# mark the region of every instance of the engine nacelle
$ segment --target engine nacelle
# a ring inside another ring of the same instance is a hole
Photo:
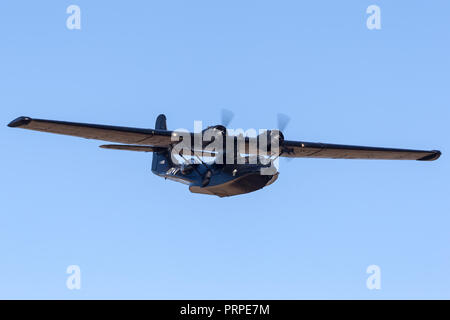
[[[221,137],[222,141],[222,146],[223,146],[226,140],[227,133],[227,129],[222,125],[214,125],[216,126],[212,126],[208,127],[202,131],[202,137],[203,137],[202,141],[203,147],[205,147],[210,144],[214,142],[219,137]]]
[[[258,145],[258,149],[261,150],[267,150],[268,153],[271,153],[277,151],[275,150],[278,146],[278,153],[284,141],[284,137],[283,133],[279,130],[278,129],[274,129],[272,130],[268,130],[261,133],[257,136]]]
[[[219,134],[223,134],[221,135],[226,136],[227,132],[227,128],[222,125],[216,125],[214,126],[210,126],[203,130],[202,133],[205,134],[208,130],[210,131],[212,135]]]

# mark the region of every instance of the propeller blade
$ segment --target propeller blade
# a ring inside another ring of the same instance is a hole
[[[221,109],[221,124],[226,127],[229,125],[234,117],[234,113],[231,111],[227,109]]]
[[[277,115],[277,119],[278,129],[283,132],[286,128],[288,124],[290,121],[290,117],[285,114],[279,113]],[[291,158],[285,158],[289,161],[291,161],[293,159]]]
[[[278,113],[277,116],[277,120],[278,128],[280,131],[284,131],[290,121],[290,117],[284,114],[280,113]]]

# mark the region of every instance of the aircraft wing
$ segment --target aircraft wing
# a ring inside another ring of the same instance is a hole
[[[318,143],[295,141],[291,141],[285,140],[281,148],[282,152],[280,156],[292,158],[319,158],[342,159],[375,159],[398,160],[409,160],[430,161],[438,159],[442,153],[437,150],[428,151],[424,150],[418,150],[402,149],[358,146],[334,144]]]
[[[109,145],[101,147],[110,149],[151,152],[154,151],[151,147],[160,148],[167,148],[174,143],[171,138],[174,132],[166,130],[137,128],[81,123],[38,119],[34,119],[27,117],[19,117],[7,125],[10,127],[16,127],[30,130],[54,133],[104,141],[127,144],[126,146]],[[320,158],[343,159],[379,159],[402,160],[414,160],[429,161],[438,159],[442,155],[440,151],[434,150],[430,151],[371,147],[331,144],[284,140],[280,147],[282,152],[280,156],[292,158]],[[148,146],[144,148],[138,146]]]
[[[82,123],[59,121],[50,120],[34,119],[27,117],[19,117],[7,125],[10,127],[16,127],[30,130],[54,133],[104,141],[129,144],[138,145],[145,145],[159,147],[168,147],[171,143],[171,137],[172,131],[162,130],[148,129],[114,126]]]

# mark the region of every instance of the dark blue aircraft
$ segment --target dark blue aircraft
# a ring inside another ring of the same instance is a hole
[[[152,172],[158,176],[188,184],[190,192],[208,194],[223,197],[253,192],[273,183],[277,178],[279,173],[273,161],[279,157],[298,158],[368,159],[409,160],[430,161],[438,159],[442,152],[435,150],[430,151],[356,146],[306,142],[285,140],[281,130],[270,130],[254,138],[246,137],[240,140],[238,136],[229,136],[224,125],[211,126],[203,131],[212,131],[214,135],[211,140],[197,144],[189,142],[190,155],[185,149],[174,156],[174,151],[182,139],[173,139],[179,136],[179,132],[167,130],[165,115],[158,115],[154,129],[147,129],[36,119],[25,117],[20,117],[12,121],[8,126],[38,131],[47,132],[118,143],[113,145],[103,145],[99,147],[110,149],[149,152],[153,152]],[[219,135],[222,139],[219,144],[220,148],[210,148],[212,142],[218,142]],[[204,157],[211,157],[215,160],[207,162]],[[195,133],[187,133],[194,139]],[[231,139],[232,144],[225,143]]]

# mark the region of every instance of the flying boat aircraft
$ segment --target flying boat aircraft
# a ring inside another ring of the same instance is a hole
[[[279,172],[274,163],[279,157],[294,158],[368,159],[407,160],[432,161],[440,158],[441,152],[437,150],[417,150],[346,145],[286,140],[281,130],[267,130],[255,137],[229,136],[226,126],[233,114],[226,111],[222,113],[224,120],[222,125],[217,125],[206,128],[202,133],[212,132],[212,139],[198,143],[190,142],[179,151],[176,147],[180,142],[186,142],[186,133],[167,130],[166,116],[162,114],[157,117],[154,129],[115,126],[37,119],[22,116],[9,123],[9,127],[59,134],[112,142],[117,144],[100,145],[101,148],[109,149],[148,152],[153,152],[152,172],[158,176],[187,184],[191,192],[226,197],[253,192],[271,184],[278,178]],[[279,129],[283,128],[289,119],[279,114]],[[191,137],[195,140],[195,133],[187,133]],[[213,158],[213,161],[205,161],[205,157]],[[215,142],[215,148],[210,147]]]

